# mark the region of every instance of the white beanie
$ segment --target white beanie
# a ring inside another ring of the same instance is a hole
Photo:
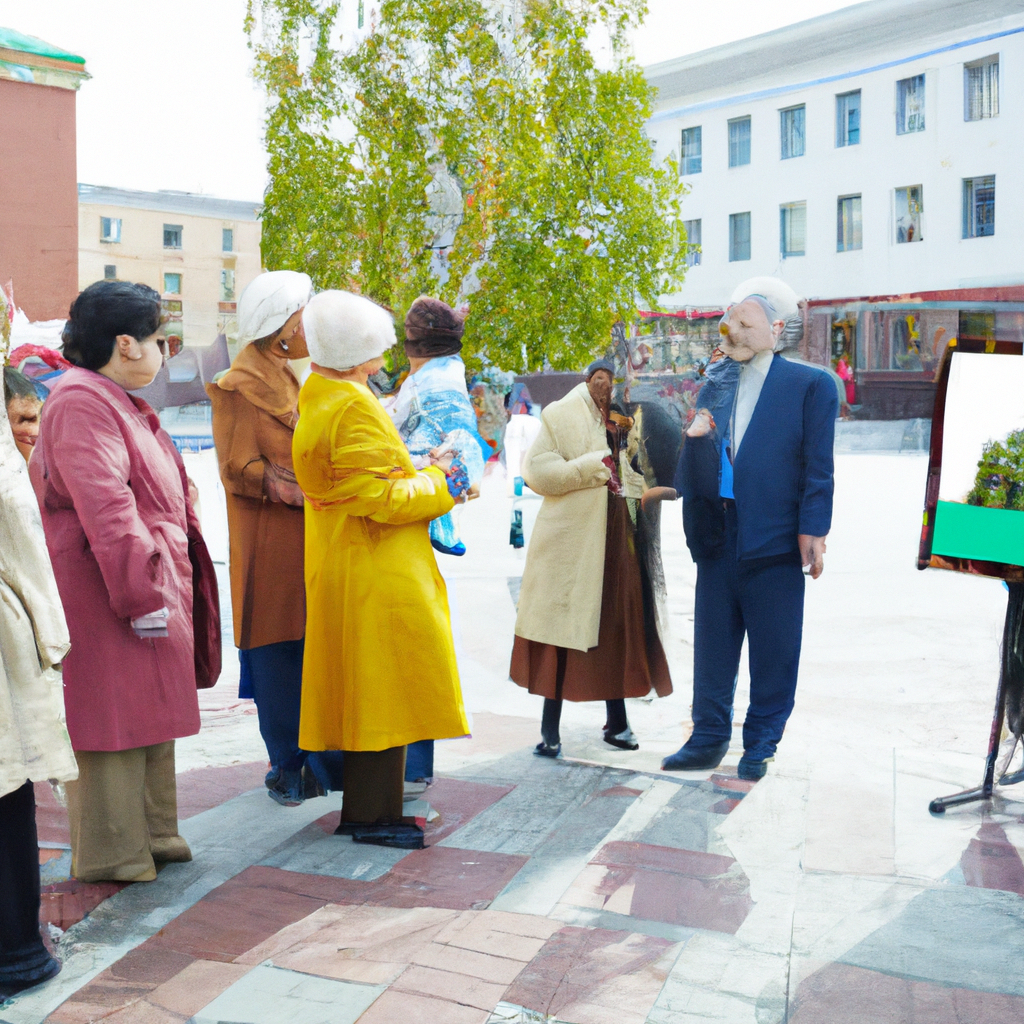
[[[302,320],[309,353],[313,362],[325,368],[347,370],[380,356],[397,341],[392,315],[367,298],[346,291],[330,290],[315,295],[304,308]]]
[[[241,295],[237,309],[239,342],[245,344],[271,335],[278,331],[293,314],[305,306],[313,295],[313,285],[309,276],[299,272],[284,270],[262,273],[250,282]]]
[[[775,310],[775,319],[787,321],[799,313],[798,298],[794,290],[785,282],[778,278],[769,276],[760,276],[748,279],[737,286],[731,296],[730,305],[734,305],[752,296],[762,297]]]

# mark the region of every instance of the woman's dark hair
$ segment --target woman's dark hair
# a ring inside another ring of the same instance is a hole
[[[140,341],[158,331],[161,321],[160,295],[147,285],[105,280],[96,282],[84,289],[72,303],[62,336],[62,351],[65,358],[73,364],[92,370],[98,370],[109,362],[113,354],[116,336],[123,334],[130,335]]]
[[[3,381],[5,405],[9,405],[15,398],[30,398],[36,400],[40,400],[38,392],[32,380],[12,366],[5,366],[3,372]]]

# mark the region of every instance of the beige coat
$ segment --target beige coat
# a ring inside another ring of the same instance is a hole
[[[604,422],[584,382],[562,399],[543,409],[541,430],[524,459],[522,476],[529,487],[544,498],[531,538],[521,588],[515,634],[529,640],[582,651],[597,647],[603,589],[609,470],[602,460],[610,455]]]
[[[69,649],[68,631],[44,537],[39,510],[22,454],[17,450],[6,415],[0,417],[0,656],[0,797],[20,788],[26,781],[69,780],[77,777],[77,768],[65,724],[59,664]]]

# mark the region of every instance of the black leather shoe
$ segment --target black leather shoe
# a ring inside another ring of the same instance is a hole
[[[606,730],[603,735],[604,742],[611,746],[630,751],[634,751],[639,749],[639,744],[634,733],[628,727],[625,731],[614,735],[609,731]]]
[[[739,779],[750,781],[755,781],[759,780],[765,776],[767,768],[767,759],[761,760],[751,760],[745,756],[740,759],[738,766],[737,773]]]
[[[555,759],[561,757],[561,747],[560,743],[555,746],[550,746],[542,741],[534,748],[534,755]]]
[[[729,741],[724,741],[720,744],[694,747],[686,744],[678,751],[663,760],[662,765],[662,770],[669,771],[687,771],[708,770],[717,767],[728,752]]]

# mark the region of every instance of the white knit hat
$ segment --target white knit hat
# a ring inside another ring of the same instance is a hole
[[[397,342],[392,315],[367,298],[346,291],[330,290],[315,295],[304,308],[302,320],[305,336],[312,361],[326,368],[346,370],[378,357]]]
[[[799,313],[798,298],[795,292],[787,283],[776,277],[760,276],[747,279],[736,287],[730,299],[730,305],[734,305],[751,296],[760,296],[774,309],[777,319],[787,321]]]
[[[241,295],[237,306],[239,342],[244,344],[273,334],[280,329],[292,315],[307,304],[313,294],[313,285],[309,276],[299,272],[285,270],[262,273],[250,282]]]

